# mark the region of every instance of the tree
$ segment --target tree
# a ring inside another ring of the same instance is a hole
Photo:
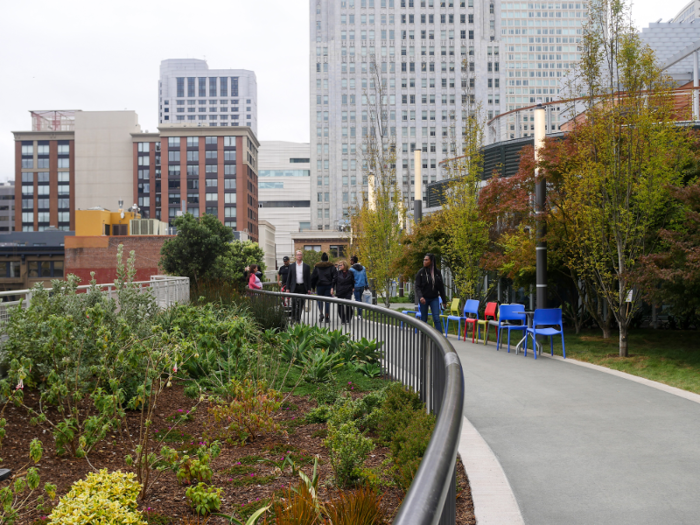
[[[227,247],[226,251],[217,257],[212,266],[205,274],[205,279],[215,281],[224,281],[233,283],[241,281],[244,277],[245,267],[255,264],[260,267],[260,271],[264,274],[266,267],[264,263],[264,252],[257,243],[249,240],[243,241],[233,240]]]
[[[199,282],[212,267],[218,257],[227,253],[227,246],[233,239],[233,233],[231,229],[225,226],[214,216],[205,214],[197,220],[190,212],[174,219],[173,225],[177,228],[178,233],[176,237],[165,242],[161,250],[161,258],[160,265],[165,273],[180,276],[189,277],[193,285],[197,286]]]
[[[369,104],[368,126],[362,128],[363,138],[363,170],[368,182],[368,194],[361,204],[351,216],[351,242],[360,259],[367,268],[367,273],[377,294],[385,296],[385,305],[389,308],[390,302],[388,291],[395,276],[393,269],[394,263],[401,255],[400,241],[405,215],[402,194],[398,187],[396,177],[396,151],[395,128],[389,128],[387,78],[381,75],[377,62],[370,63],[370,91],[364,94]]]
[[[670,83],[655,63],[652,51],[642,43],[628,16],[628,9],[623,0],[602,0],[591,5],[589,20],[584,30],[582,58],[575,72],[574,88],[585,101],[586,113],[573,121],[574,128],[571,132],[573,163],[562,175],[566,201],[560,211],[566,214],[573,229],[568,248],[577,255],[567,262],[594,284],[597,295],[605,300],[619,327],[619,351],[621,358],[628,355],[628,329],[633,316],[640,305],[640,294],[634,290],[631,275],[641,258],[654,252],[659,239],[658,230],[667,222],[672,206],[671,188],[679,183],[681,177],[679,167],[687,155],[688,135],[683,128],[675,126]]]
[[[426,253],[432,253],[436,256],[437,260],[441,260],[443,256],[442,250],[447,242],[446,234],[443,227],[444,221],[441,210],[423,218],[419,223],[415,225],[412,232],[403,234],[401,241],[402,252],[399,258],[394,261],[393,274],[404,276],[406,280],[412,279],[423,266],[423,259]]]

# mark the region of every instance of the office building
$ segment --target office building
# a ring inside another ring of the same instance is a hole
[[[500,2],[501,16],[501,37],[506,78],[504,110],[509,112],[541,102],[552,102],[567,96],[560,93],[562,77],[581,59],[579,48],[584,26],[588,16],[588,2],[552,2],[546,3]],[[534,133],[534,115],[518,113],[508,117],[505,122],[499,123],[498,134],[494,129],[489,138],[491,142],[529,136]],[[558,130],[560,108],[550,105],[547,123],[549,133]]]
[[[654,51],[658,64],[663,66],[675,55],[689,46],[700,43],[700,23],[685,22],[679,23],[674,21],[666,23],[652,23],[647,27],[642,29],[640,39]],[[664,72],[673,78],[677,86],[693,81],[694,58],[692,53],[684,58],[670,65]]]
[[[0,184],[0,235],[12,232],[14,231],[15,219],[15,186],[14,181],[8,181]]]
[[[294,247],[291,234],[310,229],[311,225],[310,200],[310,147],[308,143],[300,143],[273,141],[262,141],[259,153],[259,217],[275,226],[276,259],[277,266],[283,265],[282,258],[286,255],[293,259]]]
[[[423,179],[426,184],[441,177],[438,162],[461,152],[460,131],[469,104],[480,102],[486,119],[501,113],[503,98],[503,77],[500,15],[494,0],[317,0],[310,3],[310,34],[311,208],[311,225],[314,230],[342,230],[348,227],[350,210],[361,202],[367,189],[367,175],[362,168],[362,149],[378,88],[372,77],[372,67],[375,63],[385,95],[381,102],[387,112],[388,130],[397,147],[397,180],[407,203],[413,196],[413,161],[415,148],[423,151]]]
[[[75,230],[74,210],[95,207],[116,208],[119,199],[129,200],[133,194],[131,142],[131,133],[141,131],[134,111],[94,112],[71,110],[67,111],[32,111],[32,131],[13,132],[15,140],[15,229],[19,231],[42,231],[53,225],[60,230]]]
[[[206,213],[215,216],[225,225],[236,231],[244,231],[252,241],[258,241],[258,153],[259,143],[250,127],[205,127],[171,124],[164,124],[158,128],[158,133],[132,133],[132,168],[133,199],[138,205],[143,218],[156,218],[172,225],[174,218],[187,211],[197,217]]]
[[[668,22],[677,23],[694,23],[700,16],[700,0],[692,0],[682,8],[675,17],[674,17]]]
[[[251,71],[235,69],[209,69],[207,61],[198,59],[169,59],[161,61],[158,94],[158,106],[159,124],[184,124],[213,127],[248,126],[257,136],[257,83],[255,73]]]

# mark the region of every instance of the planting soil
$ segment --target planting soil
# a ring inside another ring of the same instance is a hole
[[[284,458],[289,456],[298,468],[311,477],[315,457],[319,466],[319,497],[323,502],[334,496],[338,491],[333,485],[333,471],[323,441],[326,435],[326,424],[307,424],[304,415],[317,406],[316,401],[304,396],[289,396],[275,417],[288,436],[274,434],[260,435],[242,446],[235,443],[221,443],[221,454],[210,463],[214,474],[210,485],[223,489],[221,512],[246,517],[275,498],[282,498],[284,490],[299,483],[300,477],[287,465],[282,465]],[[3,468],[19,469],[27,465],[30,440],[39,438],[44,446],[44,455],[37,465],[42,485],[46,482],[56,484],[58,497],[68,492],[72,484],[96,469],[131,471],[124,459],[129,452],[127,442],[118,432],[112,433],[91,452],[87,459],[78,459],[65,455],[57,458],[52,434],[40,426],[32,426],[23,408],[8,405],[5,410],[7,434],[1,450]],[[187,453],[193,451],[206,442],[207,408],[204,402],[192,413],[187,413],[195,403],[184,395],[182,387],[175,385],[161,395],[154,419],[154,430],[161,435],[170,432],[163,444]],[[172,471],[163,471],[140,506],[149,524],[176,525],[196,518],[185,497],[186,486],[181,485]],[[377,474],[373,482],[382,495],[381,506],[389,522],[394,517],[404,496],[403,492],[392,484],[388,466],[389,449],[377,446],[369,455],[364,467]],[[462,464],[457,460],[457,524],[476,524],[468,482]],[[45,523],[46,518],[35,512],[21,523]],[[228,523],[223,517],[210,517],[209,525]],[[24,400],[32,407],[38,398],[27,392]],[[140,413],[129,413],[128,418],[140,418]]]

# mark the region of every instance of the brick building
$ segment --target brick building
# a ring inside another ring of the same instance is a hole
[[[87,284],[91,278],[90,273],[94,270],[96,282],[100,284],[113,282],[116,278],[117,248],[122,243],[124,247],[124,264],[128,258],[131,251],[135,251],[136,281],[148,281],[151,276],[160,274],[159,268],[160,252],[163,245],[171,236],[78,236],[65,238],[65,274],[74,274],[81,278],[83,284]]]
[[[205,213],[216,216],[221,222],[235,230],[246,232],[251,240],[258,242],[258,172],[257,163],[259,143],[250,127],[207,127],[164,125],[159,128],[159,133],[133,133],[133,172],[134,202],[138,202],[143,218],[154,218],[171,223],[182,212],[189,212],[198,217]]]

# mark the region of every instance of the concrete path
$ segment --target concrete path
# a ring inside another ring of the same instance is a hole
[[[487,346],[460,342],[450,337],[462,361],[466,387],[464,415],[493,452],[509,484],[526,525],[591,525],[700,524],[700,403],[614,375],[555,359],[509,354],[503,348],[497,352],[494,343]],[[480,463],[489,471],[498,471],[482,459],[483,447],[476,456],[466,458],[467,471]],[[493,499],[475,496],[476,516],[480,518],[479,503],[494,505]],[[498,524],[518,523],[520,516],[512,516]],[[496,520],[481,519],[479,525]],[[479,494],[479,487],[472,486],[472,492]],[[475,442],[472,435],[467,442]]]

